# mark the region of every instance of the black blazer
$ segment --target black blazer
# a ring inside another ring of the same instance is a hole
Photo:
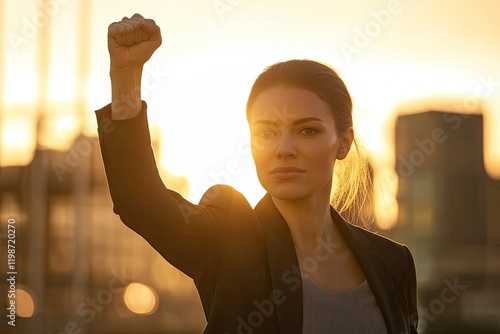
[[[151,147],[145,104],[143,110],[136,118],[128,120],[111,121],[111,105],[96,111],[99,127],[99,139],[109,187],[114,205],[113,209],[125,224],[143,237],[168,261],[193,279],[199,293],[207,321],[204,333],[224,334],[249,333],[267,333],[298,334],[302,332],[302,284],[298,260],[288,226],[268,194],[253,209],[241,193],[228,186],[220,185],[209,188],[198,205],[191,204],[179,194],[166,188],[159,175]],[[417,324],[416,291],[416,277],[413,259],[407,247],[348,223],[332,208],[331,212],[333,220],[352,250],[364,273],[383,315],[389,333],[416,333]]]

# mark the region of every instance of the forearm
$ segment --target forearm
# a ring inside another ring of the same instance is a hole
[[[136,117],[142,111],[141,92],[141,86],[142,66],[132,69],[124,71],[116,70],[111,65],[110,73],[112,93],[112,120],[124,120]]]

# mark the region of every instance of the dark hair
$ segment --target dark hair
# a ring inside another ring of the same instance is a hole
[[[251,89],[246,106],[247,118],[258,95],[269,88],[281,85],[308,90],[316,94],[330,106],[336,125],[336,130],[340,133],[344,132],[353,126],[352,115],[353,103],[350,95],[344,83],[337,73],[331,67],[319,62],[305,59],[303,60],[295,59],[276,63],[266,68],[256,79]],[[348,220],[365,222],[366,208],[371,205],[370,180],[370,167],[366,156],[361,153],[359,146],[355,139],[354,144],[357,156],[353,158],[350,152],[345,160],[336,163],[331,203],[340,213],[344,213]]]

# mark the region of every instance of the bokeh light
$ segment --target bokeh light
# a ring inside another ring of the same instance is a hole
[[[35,303],[33,298],[29,292],[20,288],[16,288],[16,299],[15,297],[16,304],[16,314],[21,317],[28,318],[33,316],[35,312]]]
[[[127,307],[133,312],[137,314],[141,314],[145,315],[154,313],[158,306],[158,295],[154,289],[146,285],[139,283],[132,283],[127,286],[124,295],[124,300]]]

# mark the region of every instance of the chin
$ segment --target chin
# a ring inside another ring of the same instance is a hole
[[[332,183],[332,179],[330,178],[322,182],[311,182],[311,180],[304,181],[276,182],[273,180],[265,180],[269,182],[261,182],[261,184],[267,192],[273,197],[280,200],[293,201],[304,199],[311,196],[319,196],[318,198],[325,196],[330,199]]]
[[[292,201],[301,199],[306,197],[312,193],[306,189],[302,186],[295,184],[283,184],[281,185],[273,186],[269,187],[265,187],[266,191],[273,197],[277,199],[282,200]]]

